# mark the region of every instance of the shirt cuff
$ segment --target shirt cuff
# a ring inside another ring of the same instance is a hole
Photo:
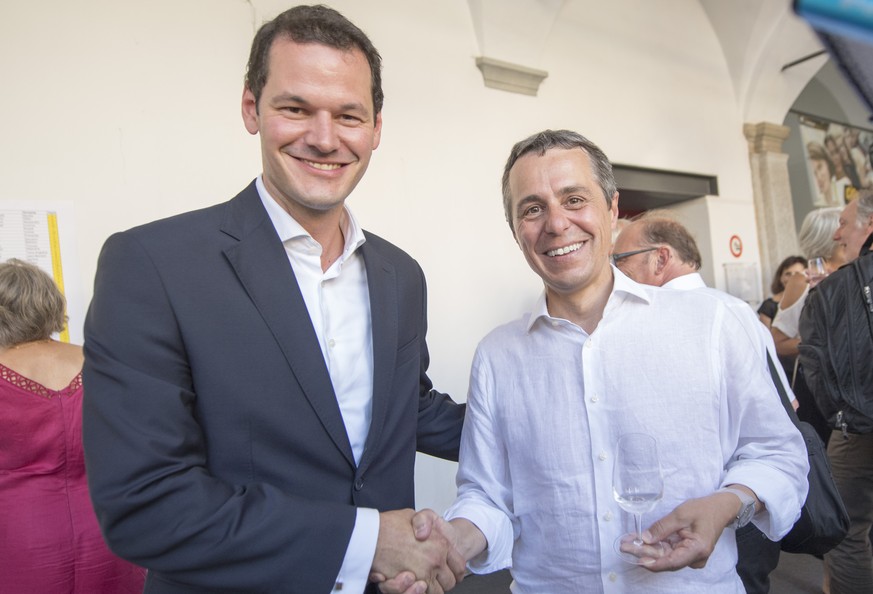
[[[379,531],[380,519],[378,510],[367,508],[357,508],[355,526],[352,533],[343,562],[335,583],[334,592],[363,592],[369,581],[369,576],[375,554]]]
[[[491,573],[512,566],[512,552],[515,536],[510,519],[504,512],[489,506],[474,501],[456,501],[444,514],[445,519],[464,518],[473,523],[484,535],[487,543],[485,551],[467,562],[467,566],[473,573],[480,574]]]
[[[778,541],[789,531],[800,516],[800,511],[806,495],[805,489],[801,494],[802,498],[797,497],[796,491],[782,481],[776,480],[772,476],[765,480],[751,472],[740,470],[729,471],[723,482],[722,488],[729,484],[737,484],[745,486],[753,491],[759,500],[764,504],[765,508],[752,518],[752,522],[769,540]]]

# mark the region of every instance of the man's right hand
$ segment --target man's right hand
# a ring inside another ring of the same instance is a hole
[[[447,563],[459,583],[465,575],[466,562],[483,552],[487,546],[487,541],[480,529],[467,519],[457,518],[448,522],[431,510],[427,509],[415,514],[412,523],[416,539],[424,542],[434,534],[440,534],[448,540],[450,547]],[[390,579],[377,575],[371,576],[372,580],[378,582],[380,590],[385,594],[425,594],[424,583],[420,581],[415,581],[415,576],[410,571],[405,571]]]
[[[371,580],[380,582],[390,577],[393,585],[408,594],[442,594],[451,589],[463,578],[465,570],[465,560],[457,553],[447,537],[440,530],[432,531],[426,536],[415,533],[413,526],[413,518],[416,514],[414,510],[408,509],[380,513],[380,525],[375,556],[372,567]]]

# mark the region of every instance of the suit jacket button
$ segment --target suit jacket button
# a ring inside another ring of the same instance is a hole
[[[354,485],[354,490],[359,491],[363,488],[364,482],[362,478],[358,478],[355,482]]]

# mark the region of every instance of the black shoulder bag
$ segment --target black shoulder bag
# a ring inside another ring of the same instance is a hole
[[[809,458],[809,471],[808,476],[809,490],[799,518],[791,530],[781,539],[781,549],[786,552],[822,555],[832,549],[844,539],[849,529],[849,517],[834,481],[824,444],[813,427],[808,423],[800,421],[789,400],[768,353],[768,363],[773,380],[787,413],[804,438]]]

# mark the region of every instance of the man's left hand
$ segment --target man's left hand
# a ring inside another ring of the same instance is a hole
[[[664,544],[663,553],[651,562],[642,566],[651,571],[673,571],[687,567],[698,569],[705,566],[724,528],[730,523],[737,513],[737,497],[729,493],[716,493],[710,496],[688,500],[677,507],[669,514],[654,523],[644,534],[644,542],[651,544],[660,542]]]

